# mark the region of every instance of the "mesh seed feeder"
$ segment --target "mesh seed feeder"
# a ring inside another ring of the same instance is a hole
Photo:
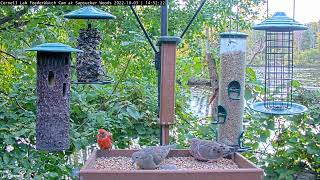
[[[288,115],[299,114],[307,111],[307,107],[293,102],[292,98],[293,66],[294,51],[293,47],[294,31],[302,30],[306,30],[307,27],[286,16],[285,12],[276,12],[272,17],[253,27],[253,29],[265,31],[265,77],[264,81],[265,87],[264,91],[265,93],[264,101],[255,103],[251,107],[253,110],[267,114],[282,115]]]
[[[88,29],[81,29],[79,33],[78,44],[77,48],[83,50],[83,53],[77,53],[76,64],[77,76],[78,82],[75,82],[75,84],[107,84],[111,82],[111,79],[107,77],[106,73],[102,65],[101,51],[97,49],[102,39],[102,34],[96,28],[92,28],[89,21],[92,19],[115,19],[116,17],[111,14],[91,6],[87,6],[64,15],[65,18],[72,19],[88,19]]]
[[[36,135],[36,148],[40,150],[57,151],[68,150],[70,145],[69,139],[70,99],[70,74],[71,52],[82,52],[82,51],[60,43],[45,43],[29,49],[25,49],[28,51],[37,51],[37,112]]]

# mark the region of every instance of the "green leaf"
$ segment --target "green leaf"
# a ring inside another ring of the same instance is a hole
[[[134,108],[130,106],[127,106],[126,110],[130,116],[134,118],[136,120],[138,120],[140,117],[140,113]]]
[[[301,82],[297,80],[292,80],[292,86],[295,88],[297,88],[301,87]]]
[[[8,164],[10,160],[10,155],[8,153],[4,153],[3,158],[3,160],[4,164]]]
[[[320,154],[320,152],[319,148],[315,148],[312,146],[307,146],[307,153],[310,154]]]

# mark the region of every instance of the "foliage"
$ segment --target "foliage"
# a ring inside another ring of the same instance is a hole
[[[46,42],[63,42],[75,47],[79,29],[86,27],[85,20],[66,20],[61,16],[67,12],[80,7],[74,6],[10,7],[2,6],[0,12],[3,17],[14,17],[8,21],[0,20],[0,124],[0,177],[6,179],[28,178],[43,179],[54,179],[70,177],[75,169],[80,168],[82,164],[72,163],[78,151],[95,143],[95,136],[97,129],[102,127],[107,129],[113,133],[115,141],[115,148],[130,148],[134,139],[143,146],[159,144],[159,128],[157,114],[157,73],[154,67],[154,55],[129,8],[124,6],[114,7],[99,7],[117,16],[117,20],[107,21],[94,21],[93,26],[103,32],[103,41],[101,47],[104,64],[108,72],[115,80],[115,84],[102,86],[94,85],[85,86],[77,85],[72,86],[71,119],[71,148],[67,151],[55,153],[35,150],[36,101],[35,90],[35,53],[24,53],[23,49]],[[291,179],[298,173],[306,169],[315,173],[319,173],[319,108],[320,92],[309,92],[297,87],[296,100],[309,107],[310,111],[306,115],[290,117],[269,117],[247,110],[246,119],[249,123],[246,134],[246,145],[251,146],[254,151],[246,154],[251,160],[264,168],[268,179]],[[177,55],[177,76],[176,97],[176,117],[177,123],[172,132],[172,141],[176,141],[183,147],[187,145],[187,140],[193,136],[209,139],[215,138],[213,131],[216,127],[207,123],[200,123],[193,114],[188,112],[189,88],[186,83],[190,77],[199,76],[207,76],[207,71],[202,69],[204,65],[205,34],[204,29],[208,28],[214,32],[211,40],[216,42],[219,33],[228,30],[229,16],[232,12],[227,1],[208,1],[185,37],[183,42],[179,47]],[[178,1],[170,1],[169,35],[180,35],[200,3],[200,0],[188,0],[183,6],[177,6]],[[154,43],[159,36],[160,22],[160,14],[159,7],[135,7]],[[263,0],[248,0],[244,1],[233,1],[233,3],[241,3],[240,29],[248,29],[252,21],[257,15],[258,11],[255,7],[260,6]],[[253,70],[248,67],[247,74],[247,99],[260,97],[262,88]],[[218,47],[214,45],[213,56],[217,58]]]
[[[301,87],[299,82],[295,81],[293,84],[295,88],[294,95],[294,100],[298,103],[302,104],[309,108],[309,112],[303,115],[289,116],[273,116],[261,114],[248,109],[246,111],[245,118],[248,123],[247,129],[245,134],[247,145],[251,147],[254,151],[244,154],[252,161],[263,167],[267,175],[266,179],[293,179],[301,173],[320,174],[320,141],[319,137],[320,133],[320,107],[319,105],[320,91],[314,91],[306,90]],[[259,98],[262,94],[261,82],[256,83],[255,74],[251,68],[247,68],[250,73],[247,73],[247,87],[251,93],[246,94],[246,99]]]
[[[312,22],[305,25],[310,29],[303,31],[294,31],[294,62],[296,66],[304,67],[315,66],[320,66],[320,48],[319,44],[320,40],[320,26],[318,22]],[[265,32],[261,31],[248,30],[249,37],[248,38],[248,49],[247,47],[248,55],[248,64],[254,66],[264,66],[264,53],[265,42],[264,44],[265,36]]]

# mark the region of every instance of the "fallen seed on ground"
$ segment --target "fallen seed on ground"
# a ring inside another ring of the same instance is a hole
[[[216,162],[212,163],[204,162],[195,160],[193,157],[169,157],[162,162],[161,165],[174,165],[176,166],[178,170],[202,170],[223,169],[239,169],[239,168],[236,163],[229,159],[222,158]],[[97,158],[94,167],[95,169],[116,170],[135,170],[134,166],[131,164],[132,162],[130,157],[105,157],[101,158]]]

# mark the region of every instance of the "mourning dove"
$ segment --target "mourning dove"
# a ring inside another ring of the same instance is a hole
[[[132,163],[137,165],[140,169],[154,169],[158,168],[160,163],[166,158],[170,151],[170,150],[175,148],[177,146],[175,145],[169,145],[165,146],[155,146],[143,149],[132,154]]]
[[[191,141],[190,152],[193,157],[198,160],[202,161],[215,162],[220,159],[227,156],[228,155],[233,153],[234,152],[234,148],[223,144],[221,144],[215,141],[203,140],[195,138],[194,137]]]

